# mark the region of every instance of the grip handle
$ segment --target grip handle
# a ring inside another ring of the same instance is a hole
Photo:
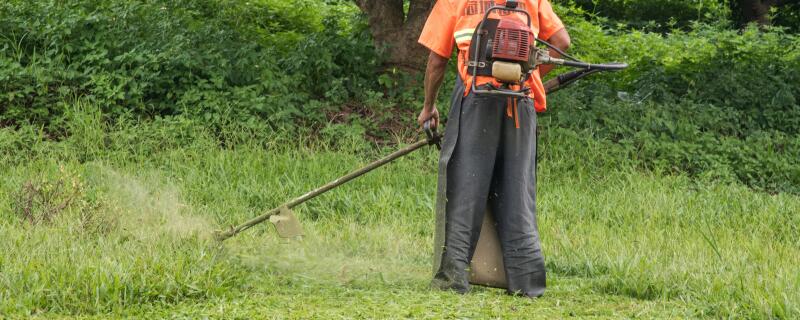
[[[441,137],[437,132],[435,127],[432,127],[432,121],[433,120],[429,119],[423,123],[423,130],[425,131],[429,144],[433,144],[437,146],[437,149],[441,150]]]

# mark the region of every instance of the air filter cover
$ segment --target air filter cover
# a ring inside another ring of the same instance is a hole
[[[532,33],[529,27],[522,22],[508,19],[504,19],[499,22],[495,35],[492,47],[492,58],[520,62],[527,62],[529,57]]]

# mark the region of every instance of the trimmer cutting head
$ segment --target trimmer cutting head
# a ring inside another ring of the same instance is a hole
[[[279,236],[283,238],[292,239],[298,238],[304,235],[304,231],[299,221],[290,208],[284,206],[280,208],[279,214],[270,216],[269,220],[274,225]]]

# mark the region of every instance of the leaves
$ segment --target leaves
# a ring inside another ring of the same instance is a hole
[[[56,131],[58,120],[64,113],[63,105],[78,98],[101,105],[111,119],[127,113],[148,117],[186,113],[213,119],[234,109],[237,120],[270,119],[288,123],[308,117],[306,112],[285,112],[293,108],[297,110],[311,98],[335,98],[334,103],[349,100],[374,71],[375,56],[367,34],[360,25],[356,9],[346,10],[333,5],[320,7],[314,1],[286,2],[271,0],[249,2],[181,0],[165,4],[160,2],[132,2],[81,0],[66,4],[53,0],[32,2],[13,2],[0,4],[0,26],[4,26],[4,37],[0,37],[0,55],[0,123],[33,121]],[[329,87],[330,82],[339,78],[343,87]]]

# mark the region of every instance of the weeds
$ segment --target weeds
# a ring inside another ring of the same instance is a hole
[[[540,164],[538,204],[542,242],[550,274],[547,296],[530,304],[503,295],[501,291],[477,288],[473,294],[463,297],[428,290],[432,234],[436,152],[427,148],[295,208],[308,234],[302,243],[283,244],[269,227],[258,226],[218,247],[208,237],[212,230],[240,222],[330,180],[372,159],[362,140],[329,148],[318,145],[277,143],[229,128],[233,143],[221,149],[199,124],[177,120],[117,127],[83,128],[107,137],[105,147],[86,154],[71,144],[86,145],[84,140],[70,139],[55,143],[41,139],[9,157],[0,184],[0,313],[14,316],[31,314],[163,317],[181,314],[190,317],[393,317],[524,317],[529,315],[618,317],[703,317],[793,318],[800,313],[799,258],[800,199],[795,195],[758,193],[740,185],[691,180],[684,176],[637,171],[597,143],[589,143],[567,133],[543,135],[540,145],[547,153]],[[54,183],[61,177],[77,176],[83,193],[49,222],[22,229],[12,222],[23,220],[15,206],[3,206],[32,175]],[[16,141],[29,130],[0,131],[0,141]],[[111,226],[98,233],[85,232],[82,224]],[[79,212],[91,213],[82,223]],[[182,132],[181,142],[175,140],[174,132]],[[8,161],[13,156],[32,161]],[[94,207],[80,205],[81,201],[100,205]]]
[[[19,191],[16,193],[14,207],[17,214],[24,220],[33,225],[42,224],[40,223],[49,224],[58,215],[81,200],[84,193],[82,184],[73,173],[65,172],[63,165],[59,170],[60,176],[54,180],[49,180],[46,178],[41,178],[34,182],[34,180],[29,180],[24,183]],[[80,208],[79,211],[88,211],[87,208]]]

